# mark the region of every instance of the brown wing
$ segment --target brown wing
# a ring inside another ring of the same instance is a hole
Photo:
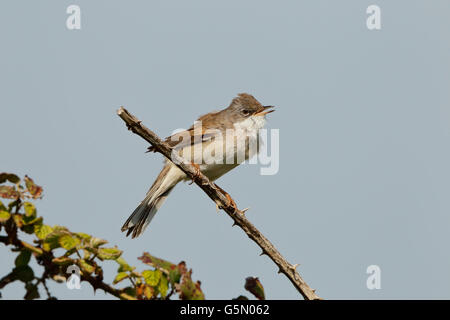
[[[168,144],[172,148],[176,147],[178,148],[182,148],[190,144],[191,145],[209,140],[216,135],[210,129],[214,128],[219,130],[222,126],[222,124],[216,125],[215,117],[219,112],[205,114],[200,117],[196,120],[202,122],[201,130],[202,129],[201,135],[194,131],[194,124],[188,129],[174,134],[166,138],[165,138],[164,142]],[[147,152],[156,152],[155,146],[151,146],[147,148]],[[188,134],[191,139],[184,139]]]

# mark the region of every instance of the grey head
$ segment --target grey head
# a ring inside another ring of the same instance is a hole
[[[273,106],[264,106],[255,98],[251,95],[246,93],[241,93],[236,97],[234,98],[229,106],[225,110],[220,111],[221,115],[233,121],[233,122],[245,120],[247,118],[253,116],[264,116],[269,113],[275,111]]]

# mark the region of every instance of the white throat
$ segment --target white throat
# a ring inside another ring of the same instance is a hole
[[[251,116],[244,120],[240,122],[234,124],[236,129],[239,129],[247,131],[257,131],[265,126],[266,121],[265,116],[255,115],[256,116]]]

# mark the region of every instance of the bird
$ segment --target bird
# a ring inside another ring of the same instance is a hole
[[[266,115],[274,111],[274,106],[264,106],[253,96],[247,93],[239,93],[231,102],[227,108],[200,116],[189,129],[178,132],[166,138],[165,142],[184,159],[192,164],[212,182],[219,178],[259,152],[261,144],[258,131],[266,125]],[[144,198],[122,226],[121,231],[135,238],[141,235],[174,188],[179,182],[193,180],[170,160],[166,159],[163,168],[150,188]],[[155,148],[151,145],[146,152],[156,152]],[[220,191],[224,193],[228,199],[232,201],[228,194],[216,185]]]

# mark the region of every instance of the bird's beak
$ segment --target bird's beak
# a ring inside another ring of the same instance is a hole
[[[253,115],[259,116],[263,116],[267,114],[276,111],[272,109],[273,110],[267,110],[275,107],[273,106],[264,106],[262,107],[264,108]]]

